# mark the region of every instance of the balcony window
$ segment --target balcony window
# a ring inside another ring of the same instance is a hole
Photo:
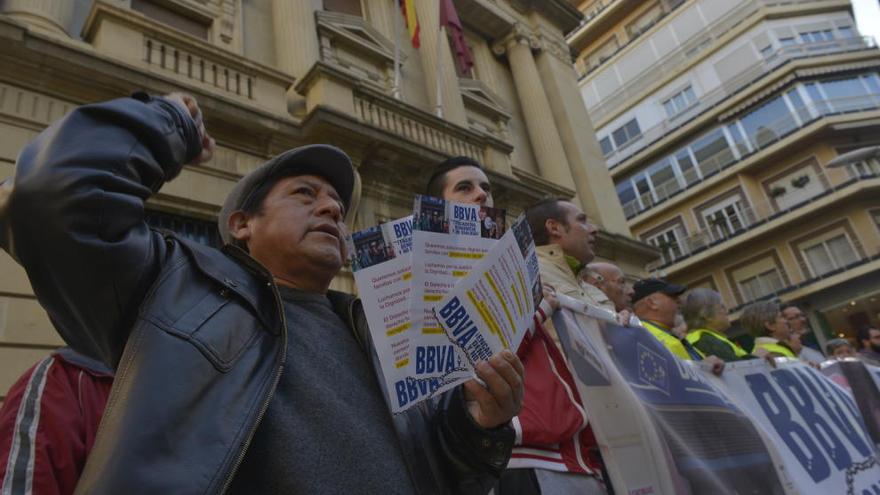
[[[661,250],[663,260],[665,264],[671,264],[676,260],[684,256],[685,252],[684,241],[685,235],[681,227],[677,225],[665,231],[647,238],[647,242]]]
[[[842,27],[838,27],[837,29],[839,34],[841,38],[851,38],[855,36],[855,32],[851,26],[846,26]]]
[[[627,218],[634,216],[640,211],[640,207],[636,198],[636,194],[631,180],[627,179],[616,185],[616,189],[619,200],[624,209],[624,212]]]
[[[686,185],[689,186],[701,180],[702,178],[696,166],[689,149],[685,148],[678,151],[674,156],[681,174],[683,180]]]
[[[797,128],[796,121],[781,97],[776,97],[757,109],[745,115],[740,121],[745,132],[753,146],[758,149],[766,147]]]
[[[747,216],[747,208],[741,196],[737,194],[705,209],[701,213],[706,224],[708,225],[711,236],[714,241],[725,239],[732,235],[745,229],[750,223]]]
[[[731,143],[740,156],[749,154],[752,150],[748,141],[737,122],[726,125],[727,129],[728,135],[732,142]]]
[[[703,177],[707,177],[716,173],[729,164],[735,161],[735,157],[721,129],[717,129],[712,131],[695,141],[691,146],[692,153],[696,159]]]
[[[814,278],[845,267],[857,261],[858,257],[848,237],[845,233],[839,233],[832,237],[809,246],[802,247],[802,251],[807,262],[810,273]]]
[[[607,137],[602,138],[599,142],[603,155],[607,156],[612,153],[614,149],[610,136],[605,136]]]
[[[612,132],[612,135],[614,142],[616,148],[620,148],[628,144],[641,136],[641,131],[636,119],[632,119]]]
[[[831,29],[826,29],[824,30],[819,30],[799,33],[802,42],[807,43],[819,43],[833,40],[834,36]]]
[[[813,118],[806,104],[800,94],[797,87],[786,92],[786,96],[788,97],[789,101],[800,119],[803,123],[809,122]]]
[[[821,82],[821,86],[827,97],[831,100],[830,104],[835,112],[843,112],[859,110],[865,107],[865,96],[868,96],[868,90],[859,78],[850,78],[831,81],[825,81]]]
[[[784,47],[792,46],[797,44],[797,42],[794,37],[783,37],[779,39],[779,41],[781,46]]]
[[[738,282],[744,301],[749,302],[757,300],[761,298],[778,292],[784,287],[782,279],[778,270],[774,268],[754,276],[742,280]]]
[[[666,158],[648,168],[648,174],[655,191],[655,199],[661,201],[668,198],[681,190],[682,186],[678,178],[675,170],[669,158]]]
[[[691,86],[690,85],[663,102],[663,106],[669,118],[673,117],[679,114],[688,108],[696,102],[696,97]]]
[[[654,5],[632,22],[626,26],[626,30],[631,40],[632,39],[637,37],[649,29],[662,17],[663,13],[662,7],[659,3],[655,3]]]
[[[880,96],[880,78],[877,74],[873,73],[862,76],[864,82],[868,88],[870,94],[876,96],[874,97]]]

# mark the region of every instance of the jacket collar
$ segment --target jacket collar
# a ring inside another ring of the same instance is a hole
[[[177,241],[189,253],[194,265],[204,274],[229,291],[234,293],[251,306],[257,317],[272,334],[280,333],[281,320],[273,316],[281,314],[280,302],[275,296],[265,297],[267,292],[272,293],[272,278],[267,269],[241,249],[227,244],[220,250],[181,238],[172,233],[165,234]]]
[[[558,268],[566,273],[577,274],[573,272],[573,268],[568,261],[567,258],[562,249],[558,244],[547,244],[549,245],[537,246],[536,249],[536,254],[540,258],[548,261]]]

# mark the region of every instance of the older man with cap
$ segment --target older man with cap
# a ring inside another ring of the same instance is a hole
[[[360,304],[354,297],[327,290],[345,260],[344,216],[356,188],[356,176],[347,155],[335,148],[316,144],[284,152],[247,174],[232,190],[221,209],[219,229],[226,245],[219,251],[150,229],[144,221],[144,202],[181,171],[183,164],[207,160],[213,147],[194,99],[179,95],[162,98],[142,95],[78,108],[40,134],[20,155],[8,203],[9,232],[39,300],[66,341],[76,349],[109,365],[117,376],[97,440],[78,486],[79,493],[486,493],[508,460],[515,435],[508,422],[519,410],[522,394],[522,363],[508,351],[476,366],[485,387],[475,380],[393,418],[386,405],[378,366]]]
[[[648,278],[637,281],[634,285],[632,299],[634,312],[642,322],[642,326],[646,329],[674,355],[682,360],[705,361],[711,364],[714,373],[721,374],[725,363],[716,356],[705,356],[686,339],[678,336],[673,331],[679,307],[679,297],[687,290],[686,286],[671,283],[662,278]]]

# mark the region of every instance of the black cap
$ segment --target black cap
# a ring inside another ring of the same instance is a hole
[[[228,229],[228,218],[236,211],[240,210],[254,192],[265,183],[277,181],[279,178],[292,175],[317,175],[327,180],[334,188],[344,203],[347,212],[350,208],[356,181],[354,168],[349,157],[340,149],[333,146],[322,144],[314,144],[291,149],[272,158],[246,175],[236,183],[224,202],[218,218],[218,227],[223,243],[230,243],[232,239]]]
[[[683,285],[674,284],[660,278],[648,278],[637,281],[633,286],[634,292],[632,298],[632,304],[656,292],[660,292],[673,297],[677,297],[686,291],[687,287]]]

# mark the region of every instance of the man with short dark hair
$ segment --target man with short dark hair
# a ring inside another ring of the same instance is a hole
[[[21,153],[8,203],[10,228],[18,257],[27,272],[39,300],[68,344],[116,369],[116,381],[96,442],[77,489],[85,493],[487,493],[507,461],[515,435],[508,422],[519,411],[522,394],[522,363],[508,350],[475,367],[485,386],[475,380],[392,417],[360,301],[328,288],[345,260],[345,212],[353,206],[357,175],[344,152],[328,145],[303,146],[278,155],[244,176],[233,188],[220,211],[218,226],[225,245],[221,251],[147,228],[143,202],[179,173],[183,165],[207,160],[213,147],[194,99],[177,94],[162,98],[140,95],[83,107],[48,128]]]
[[[859,358],[875,366],[880,366],[880,329],[868,325],[861,327],[857,330],[856,341],[859,347],[858,354]]]
[[[482,165],[472,158],[464,156],[456,156],[448,159],[438,164],[428,182],[426,188],[427,195],[461,203],[472,204],[477,204],[481,206],[494,207],[494,202],[490,183]]]
[[[523,428],[524,443],[528,450],[521,452],[515,449],[506,477],[508,491],[500,494],[578,493],[593,494],[605,493],[602,481],[603,463],[570,371],[552,321],[547,321],[526,350],[532,353],[523,358],[527,368],[526,399],[523,411],[518,418],[527,428]],[[541,279],[560,293],[605,309],[614,310],[613,305],[601,290],[589,284],[581,284],[577,275],[583,267],[594,260],[598,231],[579,207],[566,199],[547,199],[527,208],[525,213],[535,242]],[[557,395],[552,395],[548,386],[530,388],[531,384],[542,385],[557,384]],[[533,372],[530,366],[533,361],[545,363]],[[540,372],[543,382],[533,377]],[[564,390],[558,387],[559,381],[564,381]]]

